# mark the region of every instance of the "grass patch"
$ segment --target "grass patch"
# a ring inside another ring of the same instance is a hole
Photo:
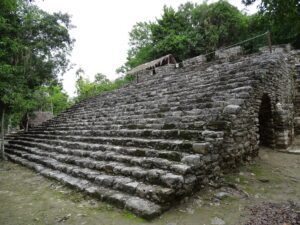
[[[125,212],[127,213],[124,213],[124,216],[129,219],[134,219],[137,217],[135,215],[129,212]]]
[[[115,207],[109,204],[108,204],[101,202],[100,201],[100,205],[94,209],[101,211],[111,212],[115,210]]]
[[[225,180],[229,183],[234,183],[247,184],[249,182],[246,176],[238,174],[229,174],[225,176]]]
[[[225,196],[223,200],[225,203],[230,203],[240,200],[240,198],[235,196]]]
[[[138,217],[132,213],[127,211],[125,213],[124,211],[124,216],[128,219],[133,220],[138,223],[145,223],[143,222],[147,221],[142,218]]]
[[[231,174],[225,176],[225,180],[230,183],[235,183],[236,181],[237,175]]]
[[[264,172],[262,172],[266,169],[263,169],[261,165],[255,164],[251,166],[250,165],[249,171],[250,169],[250,172],[255,174],[256,176],[260,177],[264,175]]]

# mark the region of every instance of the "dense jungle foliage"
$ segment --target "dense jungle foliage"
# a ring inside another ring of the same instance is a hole
[[[211,4],[205,2],[201,4],[195,4],[188,2],[180,6],[176,9],[165,6],[161,17],[152,22],[138,22],[133,28],[130,33],[129,47],[127,61],[118,71],[123,73],[139,65],[171,53],[179,61],[199,55],[208,53],[220,48],[234,44],[251,37],[270,31],[272,35],[273,44],[291,43],[298,48],[300,47],[300,0],[261,0],[258,12],[253,15],[248,15],[240,11],[234,6],[224,0]],[[249,52],[255,51],[260,47],[267,44],[267,38],[266,36],[247,43],[243,47]],[[256,0],[243,0],[242,2],[246,5],[252,4]]]
[[[66,14],[58,13],[50,14],[41,10],[30,2],[18,0],[1,0],[0,3],[0,98],[0,106],[2,114],[6,113],[12,122],[17,125],[23,115],[39,109],[45,109],[40,106],[41,102],[38,102],[39,96],[44,95],[43,100],[52,101],[53,110],[55,113],[66,108],[68,104],[68,99],[66,95],[62,90],[58,77],[68,69],[69,62],[68,57],[72,49],[73,41],[69,34],[69,29],[73,27],[70,22],[70,17]]]

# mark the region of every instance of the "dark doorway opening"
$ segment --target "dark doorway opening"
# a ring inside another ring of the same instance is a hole
[[[262,95],[262,99],[259,111],[259,137],[260,145],[269,147],[273,147],[275,143],[274,142],[274,124],[270,97],[266,94]]]

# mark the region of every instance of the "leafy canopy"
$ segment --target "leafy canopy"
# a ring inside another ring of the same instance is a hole
[[[179,61],[199,55],[208,53],[222,47],[228,46],[270,30],[272,34],[273,43],[278,44],[291,42],[295,47],[300,47],[300,4],[299,0],[261,0],[260,11],[253,15],[248,15],[240,11],[234,6],[224,0],[219,0],[217,3],[209,4],[205,1],[201,4],[196,4],[189,2],[179,6],[178,9],[165,6],[163,9],[162,16],[153,22],[139,22],[134,26],[129,34],[129,48],[127,58],[127,62],[117,71],[123,73],[139,65],[163,56],[168,54],[172,54]],[[246,51],[251,52],[255,51],[260,47],[266,44],[267,39],[264,37],[244,44]],[[245,5],[251,4],[256,0],[241,0]]]
[[[77,75],[76,88],[77,97],[75,98],[75,102],[78,102],[90,97],[100,94],[103,92],[110,91],[117,89],[132,81],[133,78],[130,76],[124,76],[119,78],[114,81],[110,81],[105,75],[101,73],[97,73],[95,76],[95,81],[91,82],[89,79],[85,78],[86,76],[83,70],[81,68],[77,70],[76,75]]]
[[[292,43],[295,47],[300,48],[300,0],[261,0],[260,7],[259,5],[260,10],[258,14],[263,17],[264,21],[272,32],[275,43]],[[241,0],[246,5],[250,5],[257,0]]]
[[[32,109],[30,99],[35,91],[42,85],[47,85],[53,80],[58,80],[58,76],[64,73],[67,69],[69,64],[68,57],[74,41],[69,34],[69,29],[72,28],[69,15],[60,13],[49,14],[41,10],[36,6],[26,1],[16,0],[2,0],[0,3],[0,75],[0,106],[13,111],[17,108],[24,112]]]
[[[248,17],[226,1],[221,1],[211,4],[204,3],[199,5],[188,2],[182,5],[176,10],[174,8],[165,6],[161,17],[154,22],[140,22],[135,25],[130,33],[128,57],[124,68],[131,68],[164,55],[173,54],[177,60],[181,60],[203,54],[245,38],[245,32],[247,28],[248,21]]]
[[[64,109],[68,104],[68,97],[62,90],[58,78],[61,75],[68,69],[69,63],[68,57],[72,49],[74,40],[69,36],[69,31],[72,27],[69,15],[61,13],[50,14],[40,9],[29,1],[21,0],[1,0],[0,3],[0,100],[0,111],[6,111],[13,120],[17,121],[23,114],[47,107],[40,104],[47,104],[47,100],[43,99],[48,92],[48,99],[52,97],[53,106],[53,110],[55,114]]]

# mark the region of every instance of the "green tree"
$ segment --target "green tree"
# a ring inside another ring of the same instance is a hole
[[[272,38],[275,44],[287,43],[292,43],[295,47],[300,48],[300,0],[262,0],[259,7],[260,11],[259,13],[264,22],[268,26],[272,33]],[[255,2],[255,0],[242,0],[243,4],[249,5]]]
[[[132,81],[133,78],[130,76],[123,76],[113,81],[110,81],[105,75],[101,73],[97,73],[95,76],[95,81],[93,82],[86,78],[84,78],[85,76],[84,72],[82,69],[78,69],[76,73],[77,77],[76,85],[76,89],[77,97],[75,98],[75,102],[79,102],[90,97],[100,94],[103,92],[110,91],[117,89]]]
[[[249,17],[241,12],[235,7],[230,4],[226,1],[221,0],[212,4],[203,3],[199,4],[187,3],[179,6],[177,10],[171,7],[164,6],[162,16],[154,22],[142,23],[140,22],[135,25],[130,33],[129,48],[127,62],[119,70],[123,72],[146,62],[160,57],[164,55],[171,54],[179,61],[212,51],[216,49],[239,41],[247,36],[247,30],[249,22]]]
[[[16,127],[20,125],[21,121],[25,122],[23,118],[29,118],[34,111],[47,111],[51,112],[55,115],[57,115],[68,108],[73,104],[69,97],[62,88],[61,84],[57,83],[54,79],[49,85],[43,85],[39,87],[33,92],[29,92],[26,99],[22,96],[18,94],[14,95],[15,102],[18,102],[19,104],[11,108],[10,111],[9,118],[6,119],[10,121],[10,126]]]
[[[143,48],[152,44],[152,39],[151,41],[152,36],[152,32],[150,28],[150,25],[152,24],[145,22],[138,22],[138,23],[134,25],[130,33],[129,34],[129,42],[130,50],[129,54],[130,54],[134,55],[138,53],[139,49]]]
[[[102,84],[107,84],[111,82],[109,81],[111,80],[107,79],[106,75],[105,75],[101,73],[97,73],[94,77],[95,77],[95,83]]]
[[[27,1],[15,0],[2,0],[0,3],[0,75],[0,104],[3,121],[5,113],[15,112],[17,109],[21,112],[26,113],[32,108],[32,103],[31,99],[35,90],[40,86],[49,83],[49,81],[57,79],[57,75],[65,73],[69,63],[68,56],[72,48],[73,41],[69,34],[69,30],[72,26],[68,15],[59,13],[49,14],[41,10]],[[4,132],[4,121],[1,128]]]
[[[151,24],[146,22],[139,22],[135,25],[134,25],[130,33],[129,34],[129,48],[127,56],[127,62],[116,71],[119,73],[126,74],[126,73],[129,69],[141,64],[152,59],[152,52],[153,46],[152,37]]]
[[[0,42],[1,47],[0,58],[0,74],[1,78],[0,85],[0,103],[4,108],[14,104],[14,99],[10,96],[18,93],[26,98],[28,92],[30,97],[30,90],[34,91],[36,87],[45,84],[51,80],[56,79],[58,75],[64,73],[69,63],[67,57],[72,48],[73,41],[70,37],[68,31],[71,27],[68,15],[59,13],[51,15],[39,9],[35,6],[25,2],[10,0],[4,0],[8,3],[2,7],[8,11],[0,13],[0,29],[1,33]]]
[[[88,79],[84,78],[81,76],[77,79],[76,84],[76,91],[77,97],[75,98],[75,102],[79,102],[89,97],[93,96],[97,94],[96,89],[95,83],[92,82]]]
[[[63,92],[62,86],[57,84],[58,85],[51,86],[49,91],[50,103],[52,105],[53,113],[55,116],[64,111],[72,105],[73,103],[69,98],[68,94],[64,91]]]
[[[53,80],[49,85],[44,85],[39,87],[33,94],[30,100],[32,102],[31,107],[29,111],[47,111],[51,112],[55,115],[57,115],[61,112],[67,109],[72,104],[67,93],[63,90],[62,85],[57,82],[58,81]]]

